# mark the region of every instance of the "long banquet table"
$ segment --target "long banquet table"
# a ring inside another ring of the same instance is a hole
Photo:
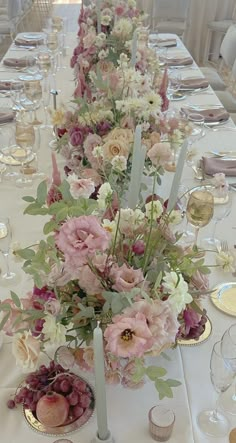
[[[203,302],[213,326],[212,333],[207,342],[194,346],[184,346],[168,351],[170,361],[154,358],[153,362],[159,365],[163,364],[168,370],[168,376],[180,380],[183,384],[174,390],[174,399],[163,399],[163,404],[167,405],[176,413],[176,421],[170,443],[213,443],[215,439],[203,435],[197,425],[196,417],[201,410],[213,407],[216,397],[210,378],[209,367],[210,356],[213,343],[220,339],[223,332],[236,320],[216,309],[207,297]],[[149,443],[153,441],[148,431],[148,412],[151,407],[160,402],[152,382],[147,382],[142,389],[134,390],[125,389],[120,386],[107,386],[108,422],[116,443]],[[1,441],[9,443],[26,443],[30,442],[39,443],[43,441],[52,443],[57,437],[49,437],[38,434],[28,427],[19,408],[15,410],[9,410],[5,403],[23,378],[21,371],[16,366],[11,351],[11,337],[4,337],[4,343],[0,351],[0,427]],[[33,184],[32,189],[18,189],[12,182],[3,181],[0,185],[0,215],[6,215],[10,217],[13,230],[13,242],[19,241],[22,247],[34,242],[42,238],[42,226],[45,220],[39,216],[35,217],[23,215],[25,205],[21,197],[25,195],[35,195],[37,181]],[[206,130],[206,135],[196,145],[199,159],[205,151],[212,149],[221,149],[234,150],[236,132],[221,129],[218,133],[211,130]],[[68,106],[74,89],[73,73],[69,66],[70,53],[75,44],[76,36],[68,34],[67,39],[67,45],[71,48],[68,52],[66,61],[68,68],[57,73],[57,85],[61,91],[58,96],[57,104],[63,103]],[[50,176],[50,153],[49,142],[53,137],[50,131],[41,131],[40,162],[41,169]],[[233,227],[235,223],[235,216],[236,203],[234,198],[231,215],[218,225],[217,235],[228,241],[230,248],[233,248]],[[21,269],[21,263],[17,262],[11,256],[11,266],[16,269],[21,279],[12,289],[20,296],[24,296],[26,292],[32,288],[32,281]],[[184,100],[171,103],[171,108],[178,108],[185,103],[218,104],[218,99],[210,89],[210,93],[191,95]],[[74,442],[89,443],[95,435],[96,429],[96,415],[83,428],[69,437]],[[223,282],[236,280],[231,275],[218,271],[212,272],[210,279],[211,287]],[[158,192],[167,197],[174,173],[166,173]],[[191,168],[185,166],[182,180],[196,185]],[[193,66],[181,69],[182,76],[193,76],[200,73],[197,67],[195,63]],[[5,70],[2,63],[0,69],[0,80],[17,77],[18,73]],[[19,57],[29,52],[11,47],[6,55]],[[0,300],[9,297],[9,288],[3,287],[0,282]],[[180,50],[186,52],[182,42],[178,40],[177,48],[169,49],[168,54],[174,53]],[[211,226],[201,229],[201,235],[205,236],[210,232]],[[228,414],[233,429],[236,424],[236,419]],[[0,97],[1,107],[6,105],[8,99]],[[58,156],[59,165],[63,168],[63,160]],[[228,437],[219,440],[223,443],[228,442]],[[5,127],[0,127],[1,138]],[[226,126],[233,126],[231,120]],[[0,267],[4,265],[1,257]]]

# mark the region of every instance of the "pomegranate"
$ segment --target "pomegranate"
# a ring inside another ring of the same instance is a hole
[[[37,404],[36,411],[36,415],[39,421],[45,426],[54,427],[62,425],[66,420],[68,416],[69,410],[69,404],[65,397],[62,395],[52,391],[48,391],[43,397],[41,397]]]

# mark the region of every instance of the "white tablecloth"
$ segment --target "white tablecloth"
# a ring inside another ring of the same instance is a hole
[[[173,433],[169,443],[212,443],[216,440],[204,436],[198,428],[196,421],[197,414],[204,408],[213,407],[216,395],[211,383],[209,373],[209,365],[210,355],[213,343],[219,339],[224,331],[235,319],[218,311],[207,299],[204,303],[208,310],[208,314],[213,324],[213,331],[209,340],[203,344],[193,347],[184,347],[167,351],[172,360],[162,362],[155,359],[155,363],[159,364],[163,363],[168,370],[168,376],[180,380],[183,384],[174,391],[174,398],[162,401],[175,411],[176,419]],[[108,386],[107,391],[108,417],[109,427],[117,443],[149,443],[153,442],[148,432],[148,410],[159,401],[154,386],[148,381],[142,389],[135,391],[125,389],[120,386]],[[4,344],[0,352],[0,407],[1,441],[5,443],[39,443],[43,441],[53,442],[56,438],[42,436],[33,432],[24,421],[20,408],[11,411],[6,408],[6,401],[18,385],[23,376],[17,367],[11,353],[10,338],[5,338]],[[25,205],[21,197],[27,194],[35,196],[36,183],[30,190],[22,190],[7,182],[1,182],[0,187],[0,215],[6,215],[10,217],[13,230],[13,241],[20,240],[22,247],[42,238],[43,218],[23,215]],[[196,146],[199,151],[199,158],[204,151],[214,148],[216,149],[225,148],[231,150],[235,148],[235,132],[215,132],[208,130],[206,136]],[[58,103],[63,102],[67,104],[71,97],[74,87],[72,70],[68,69],[57,73],[57,82],[61,92],[58,97]],[[232,248],[234,242],[232,227],[235,223],[235,215],[236,202],[234,201],[231,215],[218,226],[217,234],[227,240]],[[69,437],[73,442],[90,443],[95,434],[96,428],[96,415],[83,429]],[[50,169],[50,150],[48,143],[53,135],[45,131],[42,135],[40,158],[40,165],[47,173]],[[12,266],[17,268],[22,280],[13,288],[20,296],[24,296],[27,290],[32,289],[32,282],[20,269],[21,264],[12,261]],[[211,104],[218,103],[216,96],[199,94],[187,97],[188,102]],[[224,281],[231,281],[233,276],[217,272],[211,274],[211,286]],[[160,192],[167,195],[173,176],[170,172],[165,174]],[[183,180],[190,179],[194,185],[192,169],[185,167]],[[18,77],[18,73],[5,73],[0,71],[0,79]],[[189,76],[194,75],[198,72],[188,68],[181,70],[182,75]],[[1,300],[9,296],[9,290],[1,286],[0,296]],[[68,37],[67,45],[71,48],[75,47],[75,35]],[[19,50],[10,50],[8,56],[22,56],[24,52]],[[202,230],[201,235],[206,235],[212,227],[208,226]],[[175,102],[175,107],[181,106],[187,101]],[[6,103],[6,99],[0,98],[1,107]],[[229,438],[225,437],[219,443],[227,443]],[[233,428],[236,423],[229,416]],[[170,52],[175,53],[176,49],[172,48]],[[63,166],[63,159],[58,162]],[[0,266],[4,266],[1,258]],[[69,65],[69,56],[67,61]]]

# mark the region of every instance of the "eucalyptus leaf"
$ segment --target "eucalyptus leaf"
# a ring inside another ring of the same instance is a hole
[[[19,298],[15,292],[11,291],[10,294],[11,294],[11,298],[13,302],[17,308],[21,308],[21,302]]]
[[[24,249],[17,250],[17,255],[26,260],[31,260],[35,255],[35,251],[31,249],[26,248]]]
[[[6,303],[0,303],[0,311],[11,311],[11,307],[10,304]]]
[[[181,382],[178,381],[173,379],[167,379],[166,382],[171,387],[177,387],[181,385]]]
[[[70,192],[70,185],[67,180],[63,180],[63,181],[59,187],[59,189],[62,195],[64,201],[72,201],[73,199]]]
[[[12,311],[8,311],[4,316],[0,324],[0,329],[1,331],[8,320],[10,316],[11,312]]]
[[[47,185],[45,179],[44,181],[40,183],[37,189],[37,203],[40,203],[38,204],[43,205],[45,202],[47,195]]]
[[[146,368],[146,375],[153,381],[160,377],[161,377],[165,376],[167,372],[166,369],[162,368],[163,367],[150,366]]]
[[[57,212],[56,217],[56,221],[59,222],[60,222],[66,219],[68,215],[68,207],[65,207],[61,209]]]
[[[160,400],[166,397],[171,398],[173,398],[173,393],[170,387],[166,381],[159,379],[158,378],[155,382],[155,386],[159,394],[159,396]]]
[[[46,235],[53,231],[55,231],[58,227],[58,225],[55,220],[51,220],[45,224],[43,229],[43,233]]]
[[[35,198],[31,196],[26,196],[22,197],[22,199],[23,200],[30,203],[35,202]]]

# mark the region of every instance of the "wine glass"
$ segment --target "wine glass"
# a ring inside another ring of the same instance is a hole
[[[50,71],[52,62],[52,58],[50,52],[47,50],[41,50],[38,54],[36,62],[39,68],[40,73],[42,74],[44,78],[47,77]]]
[[[214,206],[214,201],[212,193],[207,190],[207,188],[203,188],[190,192],[189,200],[187,204],[186,215],[188,222],[195,227],[195,239],[194,244],[197,245],[197,241],[199,230],[200,228],[205,226],[209,223],[213,216]]]
[[[53,127],[48,121],[48,109],[50,102],[51,97],[50,90],[50,86],[49,77],[45,77],[43,81],[43,87],[42,102],[44,110],[45,118],[45,122],[39,127],[42,129],[52,129]]]
[[[46,178],[46,174],[40,170],[39,165],[39,154],[41,143],[41,127],[37,126],[35,126],[34,129],[35,141],[33,146],[32,151],[34,155],[34,167],[32,167],[32,178],[34,179],[38,179],[42,180]]]
[[[33,125],[37,125],[41,124],[37,117],[37,113],[36,108],[40,101],[42,97],[42,88],[40,80],[34,79],[33,80],[29,80],[25,81],[25,94],[28,99],[34,104],[34,119],[32,122]]]
[[[24,109],[21,102],[21,97],[24,91],[24,83],[21,81],[16,80],[12,80],[11,82],[10,89],[10,95],[13,105],[12,109],[16,111],[21,111]]]
[[[21,170],[22,174],[21,177],[16,180],[16,185],[20,187],[26,187],[32,184],[32,180],[31,175],[32,173],[31,168],[26,168],[26,166],[29,156],[32,152],[32,148],[34,144],[35,140],[35,133],[33,125],[31,124],[20,121],[16,121],[16,130],[15,135],[16,145],[11,147],[10,153],[13,158],[21,163]]]
[[[226,218],[230,214],[232,206],[232,190],[230,189],[226,190],[222,190],[212,185],[207,186],[209,191],[213,194],[214,204],[214,214],[212,219],[214,223],[213,222],[213,227],[212,231],[211,236],[202,240],[203,247],[214,250],[219,250],[221,244],[220,240],[215,237],[216,228],[218,223]]]
[[[169,74],[168,79],[169,80],[168,85],[167,93],[169,100],[175,100],[178,98],[177,94],[180,88],[181,84],[181,74],[178,72],[173,72]]]
[[[213,386],[218,394],[218,399],[216,403],[215,409],[211,410],[205,410],[200,413],[197,418],[198,425],[202,431],[207,435],[220,438],[224,437],[228,433],[230,425],[229,420],[218,410],[218,406],[220,394],[226,391],[233,382],[234,374],[232,370],[228,367],[222,355],[221,350],[221,341],[219,341],[214,344],[211,355],[210,366],[210,375]]]
[[[192,243],[194,239],[194,234],[192,231],[188,230],[188,221],[186,217],[185,218],[186,212],[189,193],[189,185],[188,187],[186,183],[183,183],[179,185],[178,195],[177,204],[178,209],[181,211],[182,219],[185,219],[185,227],[180,231],[182,231],[182,235],[179,243],[183,242],[184,244],[187,243]]]
[[[222,355],[226,363],[236,376],[236,324],[234,324],[228,329],[227,329],[223,335],[221,342],[221,349]],[[236,384],[235,380],[232,386],[233,390],[229,389],[226,393],[222,395],[220,400],[220,404],[224,410],[236,416]]]
[[[191,143],[191,139],[192,137],[192,142],[200,140],[205,135],[205,131],[203,129],[205,120],[203,115],[199,113],[193,112],[194,113],[189,113],[187,119],[191,122],[192,126],[192,131],[189,137],[189,143]]]
[[[0,250],[2,253],[4,257],[6,265],[6,273],[4,273],[1,277],[4,281],[5,284],[8,284],[14,281],[16,274],[10,270],[9,259],[10,245],[12,237],[12,233],[9,218],[7,217],[0,217]]]

